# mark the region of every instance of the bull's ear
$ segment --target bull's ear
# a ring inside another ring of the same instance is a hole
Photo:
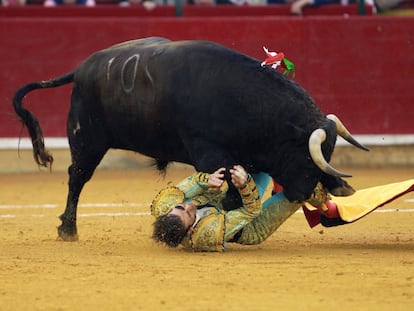
[[[329,190],[332,195],[337,196],[349,196],[355,193],[355,189],[347,183],[345,181],[343,185]]]

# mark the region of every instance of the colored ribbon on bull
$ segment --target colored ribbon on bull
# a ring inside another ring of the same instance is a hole
[[[261,67],[267,65],[272,67],[272,68],[281,72],[285,75],[289,75],[291,72],[294,79],[295,75],[295,67],[293,63],[284,57],[284,53],[282,52],[276,53],[278,52],[270,52],[267,48],[263,46],[263,48],[267,56],[267,58],[261,63]]]

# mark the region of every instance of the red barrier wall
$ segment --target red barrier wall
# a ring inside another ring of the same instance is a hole
[[[122,41],[149,36],[163,36],[174,40],[183,39],[202,39],[213,40],[262,60],[264,56],[262,45],[267,46],[270,50],[283,51],[287,57],[296,64],[296,79],[312,96],[324,113],[337,113],[354,134],[401,134],[414,133],[414,83],[414,37],[412,33],[414,26],[414,17],[334,16],[285,17],[281,16],[243,17],[139,17],[75,17],[13,17],[0,11],[0,73],[1,77],[0,96],[0,137],[17,137],[20,132],[20,126],[14,115],[11,102],[16,89],[26,83],[48,79],[69,71],[94,51]],[[70,99],[70,85],[61,88],[35,91],[26,97],[25,103],[38,117],[46,136],[65,136],[66,117]]]

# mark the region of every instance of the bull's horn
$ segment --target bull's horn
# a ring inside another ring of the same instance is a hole
[[[337,130],[338,135],[345,139],[347,141],[351,144],[357,147],[366,151],[369,151],[369,148],[361,144],[355,140],[337,116],[333,114],[329,114],[328,116],[327,114],[327,118],[335,122]]]
[[[326,140],[326,134],[325,130],[321,129],[315,129],[312,133],[309,139],[309,149],[311,157],[314,162],[321,170],[327,174],[339,177],[351,177],[353,176],[339,171],[332,167],[325,159],[323,155],[321,147],[322,143]]]

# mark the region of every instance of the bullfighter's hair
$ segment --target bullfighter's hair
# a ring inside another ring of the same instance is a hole
[[[157,242],[163,243],[170,247],[177,247],[185,237],[188,231],[180,217],[176,215],[168,214],[158,216],[153,224],[153,233],[152,238]]]

